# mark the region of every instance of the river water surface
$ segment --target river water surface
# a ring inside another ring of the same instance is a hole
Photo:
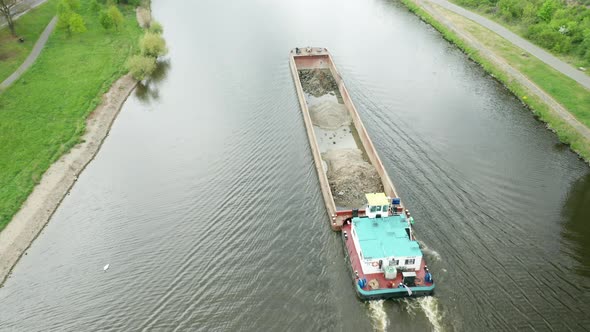
[[[138,90],[127,100],[104,145],[0,291],[0,331],[162,330],[341,331],[389,330],[393,331],[584,330],[590,326],[590,225],[590,170],[503,87],[397,2],[384,0],[306,0],[176,1],[153,0],[154,15],[163,25],[171,53],[157,80]],[[416,219],[416,229],[439,287],[434,298],[364,303],[356,300],[339,236],[330,230],[288,63],[288,50],[306,44],[329,48],[388,172]]]

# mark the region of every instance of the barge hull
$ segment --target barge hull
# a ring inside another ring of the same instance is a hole
[[[307,133],[315,164],[326,209],[330,217],[331,228],[335,231],[342,231],[345,254],[349,263],[349,268],[357,296],[362,300],[369,300],[426,296],[433,295],[435,286],[431,280],[425,283],[427,271],[425,260],[421,259],[421,264],[415,268],[415,283],[402,280],[402,273],[398,273],[394,279],[386,279],[384,272],[364,274],[361,260],[355,249],[354,241],[346,235],[352,234],[353,212],[351,208],[343,210],[337,209],[328,178],[327,172],[324,168],[320,146],[319,146],[302,82],[300,70],[329,70],[340,94],[343,104],[351,119],[350,127],[355,129],[358,136],[357,146],[362,149],[371,165],[375,170],[383,186],[385,197],[395,198],[399,197],[383,165],[365,128],[329,52],[324,48],[293,49],[290,54],[290,65]],[[359,209],[354,212],[354,217],[362,217],[369,214],[369,210]],[[363,281],[370,280],[373,288],[358,285],[361,278]],[[408,234],[410,240],[415,241],[413,234],[410,230]],[[404,209],[400,203],[399,208]],[[409,285],[409,288],[403,287]]]

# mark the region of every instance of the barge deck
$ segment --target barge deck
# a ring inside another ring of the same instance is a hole
[[[299,53],[294,48],[290,54],[290,63],[301,108],[316,167],[327,212],[330,216],[332,230],[340,231],[346,219],[352,216],[352,209],[337,208],[331,191],[329,182],[322,162],[321,151],[311,117],[306,97],[299,74],[299,70],[322,69],[328,69],[336,84],[343,104],[351,118],[352,126],[358,135],[356,139],[359,143],[364,155],[376,171],[383,186],[384,193],[391,197],[398,197],[395,189],[382,163],[350,97],[340,74],[337,70],[330,54],[325,48],[299,48]]]

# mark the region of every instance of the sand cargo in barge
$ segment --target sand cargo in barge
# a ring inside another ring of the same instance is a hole
[[[363,300],[433,295],[435,285],[413,231],[413,219],[404,208],[388,175],[369,137],[329,52],[324,48],[294,48],[290,53],[290,64],[312,151],[323,197],[333,230],[341,232],[357,294]]]

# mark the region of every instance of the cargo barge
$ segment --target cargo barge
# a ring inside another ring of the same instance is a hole
[[[370,139],[329,52],[326,48],[307,47],[290,50],[290,65],[304,120],[324,201],[332,230],[341,232],[345,250],[356,292],[360,299],[367,300],[433,295],[435,285],[413,230],[413,218],[403,205]]]

